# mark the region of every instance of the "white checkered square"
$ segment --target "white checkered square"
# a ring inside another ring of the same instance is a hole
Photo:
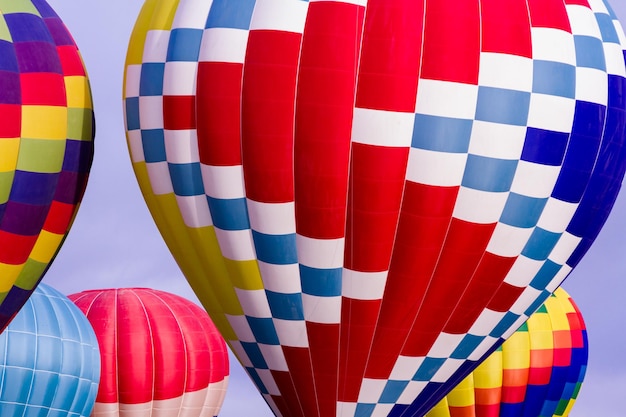
[[[427,355],[428,357],[441,358],[446,358],[451,356],[454,351],[459,345],[465,336],[460,334],[450,334],[443,332],[441,332],[431,347]]]
[[[296,241],[298,260],[300,264],[313,268],[322,269],[337,269],[343,266],[343,258],[345,242],[345,238],[333,239],[319,239],[311,238],[297,234]]]
[[[447,382],[450,377],[462,366],[465,360],[459,359],[448,358],[439,369],[432,378],[430,382],[438,382],[443,383]]]
[[[569,133],[571,131],[575,109],[575,100],[558,96],[536,93],[531,94],[528,118],[528,126],[552,131]]]
[[[164,138],[167,162],[178,164],[182,164],[199,163],[199,155],[197,133],[195,129],[193,130],[164,130]]]
[[[339,324],[341,317],[341,304],[342,300],[341,296],[331,297],[321,297],[302,293],[302,298],[305,320],[312,322],[326,324]]]
[[[474,120],[470,139],[469,150],[470,154],[500,159],[519,159],[523,148],[526,136],[526,126],[520,126]]]
[[[250,229],[229,231],[215,228],[216,237],[217,237],[222,254],[226,258],[231,260],[240,261],[256,259],[256,253],[251,232]]]
[[[560,167],[540,164],[520,160],[517,166],[516,172],[511,187],[511,192],[530,197],[537,198],[548,198],[551,194],[553,190],[560,171]]]
[[[506,313],[494,311],[486,308],[481,313],[470,329],[468,333],[474,335],[482,337],[489,335],[495,327],[502,319]]]
[[[298,264],[292,264],[282,265],[272,264],[257,260],[260,272],[263,279],[264,288],[269,291],[288,294],[298,293],[302,291],[299,268]]]
[[[524,91],[531,91],[533,80],[533,63],[532,59],[515,55],[483,52],[480,56],[480,60],[479,85],[505,89]]]
[[[414,113],[407,113],[379,110],[359,108],[355,108],[354,113],[352,129],[352,141],[359,143],[378,146],[397,147],[409,147],[411,144],[415,117]]]
[[[281,345],[271,345],[263,344],[259,343],[258,346],[264,359],[270,370],[283,371],[287,372],[289,370]]]
[[[288,320],[272,318],[279,341],[282,346],[297,347],[307,348],[309,346],[306,325],[305,321],[299,320]]]
[[[170,175],[169,166],[167,161],[160,162],[148,163],[146,165],[147,172],[149,177],[152,190],[155,195],[160,195],[169,194],[174,192],[173,186]]]
[[[600,104],[606,106],[608,102],[608,81],[607,74],[603,71],[591,68],[583,67],[576,67],[576,100]],[[622,58],[622,69],[624,66],[624,62]]]
[[[277,386],[273,376],[269,369],[260,369],[256,368],[256,371],[263,384],[267,390],[269,394],[277,396],[281,395],[280,391]]]
[[[387,417],[391,411],[394,406],[394,404],[384,403],[379,403],[374,406],[374,409],[371,414],[371,417]]]
[[[201,164],[201,170],[203,182],[205,188],[205,192],[208,196],[219,199],[236,199],[245,197],[245,189],[243,175],[243,169],[241,165],[227,166],[214,166]]]
[[[602,37],[595,15],[590,8],[582,5],[570,5],[572,4],[566,6],[567,12],[569,17],[572,33],[579,35],[589,36],[601,39]]]
[[[250,31],[246,30],[227,28],[209,28],[204,31],[200,49],[199,62],[216,62],[239,63],[244,63],[249,33]]]
[[[204,29],[207,17],[213,1],[199,0],[186,0],[181,2],[176,10],[176,13],[172,25],[172,29],[183,28]]]
[[[390,374],[389,379],[394,380],[405,380],[407,381],[412,379],[424,361],[424,357],[414,357],[399,355]]]
[[[515,261],[504,280],[508,284],[519,287],[523,287],[528,286],[532,279],[539,271],[545,262],[536,260],[520,255]]]
[[[609,12],[603,0],[588,0],[589,5],[594,12],[596,13],[600,13],[609,14]]]
[[[462,180],[467,160],[467,154],[463,153],[447,153],[414,148],[410,148],[409,157],[406,176],[407,180],[417,183],[438,186],[459,186]]]
[[[511,226],[503,223],[498,223],[490,240],[486,250],[489,252],[502,257],[516,257],[521,253],[533,231],[533,228],[523,228]]]
[[[534,288],[530,286],[526,286],[523,291],[515,302],[510,308],[510,312],[517,315],[523,315],[526,310],[542,295],[542,291]]]
[[[356,409],[357,405],[356,403],[352,403],[337,401],[336,416],[339,417],[352,417],[356,415]]]
[[[146,37],[143,52],[142,62],[147,63],[161,63],[166,61],[170,35],[170,30],[151,30],[146,33]]]
[[[622,77],[626,77],[626,67],[624,63],[622,51],[625,44],[620,45],[615,43],[604,43],[605,56],[607,71],[608,74],[621,76]],[[599,90],[602,87],[598,87]],[[618,29],[621,30],[621,27]]]
[[[250,25],[250,30],[271,30],[300,33],[304,32],[304,26],[308,9],[308,2],[299,0],[257,0],[255,6]]]
[[[366,403],[371,404],[376,403],[382,394],[384,390],[388,380],[379,379],[363,378],[358,398],[358,403]]]
[[[132,163],[142,162],[146,161],[145,160],[142,138],[141,130],[127,130],[127,134],[128,144],[131,156]]]
[[[453,213],[453,217],[473,223],[482,224],[488,224],[497,222],[500,218],[509,194],[508,192],[490,192],[472,189],[467,187],[460,187]]]
[[[163,129],[163,96],[139,96],[139,107],[140,127],[142,130],[159,129]]]
[[[247,360],[241,365],[251,367],[252,363],[245,352],[240,342],[249,343],[256,343],[256,339],[245,316],[243,315],[233,315],[225,314],[226,317],[237,338],[235,341],[230,340],[230,344],[238,358],[243,358]]]
[[[125,98],[139,97],[139,90],[141,74],[141,65],[128,65],[126,68]]]
[[[270,318],[272,315],[265,291],[264,289],[254,290],[246,290],[238,288],[235,288],[236,294],[246,316],[258,318]]]
[[[553,198],[549,198],[538,221],[537,226],[550,232],[557,233],[563,233],[566,229],[575,212],[578,207],[578,203],[572,203]]]
[[[164,71],[163,90],[163,95],[174,96],[195,96],[196,92],[196,79],[198,63],[197,62],[175,61],[172,61],[165,63]]]
[[[364,300],[378,300],[382,299],[387,279],[388,271],[376,272],[363,272],[347,269],[343,269],[342,280],[342,296],[353,299]]]
[[[398,399],[397,404],[411,404],[414,400],[427,386],[428,382],[424,381],[409,381],[407,386],[401,395]]]
[[[176,199],[177,203],[184,222],[188,227],[197,228],[211,226],[213,225],[212,219],[207,200],[205,195],[183,196],[178,196],[177,194]]]
[[[418,85],[416,107],[415,112],[420,114],[449,117],[463,119],[474,119],[478,94],[478,86],[474,85],[434,80],[420,79]]]
[[[549,28],[535,28],[531,29],[533,59],[538,60],[560,62],[576,66],[576,53],[574,40],[572,34],[561,30]]]
[[[548,257],[552,261],[556,263],[561,265],[565,264],[582,239],[579,237],[571,234],[565,231],[560,237],[558,241]]]
[[[250,227],[254,230],[264,234],[279,235],[293,234],[296,232],[295,209],[293,202],[281,203],[265,203],[247,199],[247,204],[250,221]]]

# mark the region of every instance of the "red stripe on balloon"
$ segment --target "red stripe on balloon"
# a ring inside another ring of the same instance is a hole
[[[339,354],[339,342],[340,324],[330,324],[307,322],[307,330],[311,355],[311,359],[313,366],[313,379],[315,383],[315,393],[320,416],[330,416],[335,415],[338,386],[337,370]]]
[[[288,364],[292,364],[289,368],[289,376],[292,378],[284,378],[275,380],[281,393],[284,397],[291,414],[286,415],[319,415],[317,400],[315,392],[314,377],[313,371],[311,365],[310,350],[305,348],[282,346],[285,358]]]
[[[421,59],[422,34],[424,13],[424,0],[370,0],[367,4],[367,13],[365,18],[356,102],[356,107],[383,110],[405,112],[414,112],[416,99],[417,85]]]
[[[200,162],[204,164],[218,166],[241,165],[241,88],[243,68],[242,64],[236,63],[208,62],[200,62],[198,67],[197,84],[197,131]]]
[[[341,326],[341,351],[339,372],[337,376],[339,384],[339,401],[354,402],[358,397],[364,372],[370,353],[370,349],[375,331],[381,300],[357,300],[344,297],[342,301],[342,312],[341,323],[349,323]]]
[[[252,30],[249,34],[248,46],[244,66],[242,93],[242,151],[245,183],[247,196],[252,200],[270,203],[293,202],[293,156],[294,110],[297,68],[300,52],[301,34],[268,30]]]
[[[495,228],[495,224],[476,224],[453,218],[435,271],[430,281],[421,307],[410,330],[406,344],[402,351],[402,355],[419,357],[427,355],[430,349],[456,308],[456,303],[451,303],[450,300],[458,300],[463,294],[472,276],[484,253],[490,238]]]
[[[424,37],[422,71],[421,78],[428,79],[464,83],[476,85],[478,81],[481,35],[479,3],[474,0],[426,0],[426,19],[424,27]]]
[[[314,2],[310,4],[303,37],[302,54],[298,77],[298,91],[296,101],[296,112],[294,158],[296,193],[296,220],[298,233],[308,237],[323,239],[341,238],[345,236],[345,228],[350,148],[356,77],[364,7],[338,2]]]
[[[406,297],[406,294],[425,294],[440,255],[440,251],[447,234],[459,187],[439,187],[407,182],[392,259],[377,327],[365,376],[369,378],[387,379],[406,340],[405,335],[413,325],[413,320],[422,306],[423,297]]]
[[[406,167],[408,158],[408,147],[391,147],[375,146],[353,143],[350,169],[350,187],[348,191],[348,205],[346,227],[345,267],[352,270],[367,272],[376,272],[388,270],[395,237],[404,188]]]
[[[531,34],[528,9],[526,0],[509,0],[505,1],[497,0],[480,0],[482,28],[482,51],[516,55],[531,58],[532,52]]]
[[[164,129],[169,130],[185,130],[194,129],[196,126],[196,119],[195,96],[171,96],[165,95],[163,98],[163,117]]]
[[[528,0],[528,4],[530,15],[531,25],[535,28],[541,27],[548,28],[560,29],[565,31],[571,33],[571,28],[568,15],[567,10],[563,5],[563,0]]]
[[[445,333],[456,334],[463,334],[467,333],[488,304],[490,309],[497,311],[507,311],[521,293],[522,289],[517,287],[513,287],[505,284],[498,289],[517,258],[513,257],[502,257],[486,251],[469,283],[460,299],[450,319],[444,328]]]

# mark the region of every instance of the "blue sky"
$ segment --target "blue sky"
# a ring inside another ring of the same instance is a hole
[[[88,289],[139,286],[155,288],[175,293],[197,301],[158,233],[142,198],[133,174],[127,150],[122,115],[122,79],[126,49],[130,33],[142,4],[142,0],[110,0],[104,1],[48,0],[69,28],[81,50],[88,69],[94,96],[97,122],[96,153],[87,191],[74,225],[60,253],[43,281],[68,294]],[[626,305],[624,301],[626,269],[626,240],[622,234],[626,229],[626,193],[622,193],[605,227],[591,250],[566,281],[564,287],[572,296],[580,308],[587,324],[590,341],[590,355],[588,372],[579,398],[570,417],[623,417],[624,413],[620,401],[626,391]],[[220,417],[268,417],[273,415],[235,359],[231,355],[231,378],[228,392]],[[626,22],[626,0],[613,0],[612,5],[622,22]]]

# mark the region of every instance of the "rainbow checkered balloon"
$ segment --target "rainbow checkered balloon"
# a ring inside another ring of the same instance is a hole
[[[428,413],[425,417],[513,417],[517,416],[550,417],[568,416],[580,391],[586,370],[588,355],[588,342],[585,324],[579,309],[564,289],[559,288],[521,327]]]
[[[626,38],[621,25],[605,0],[146,0],[130,39],[125,70],[124,103],[128,144],[135,173],[152,216],[184,275],[275,414],[282,417],[423,416],[491,350],[514,332],[550,296],[590,248],[611,210],[626,170],[626,69],[624,57]]]
[[[75,43],[64,24],[44,0],[0,0],[0,331],[4,328],[30,295],[56,255],[71,225],[84,192],[93,155],[94,124],[90,87],[82,59]]]

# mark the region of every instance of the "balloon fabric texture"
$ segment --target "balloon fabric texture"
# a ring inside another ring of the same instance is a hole
[[[78,417],[89,417],[94,406],[100,375],[100,354],[95,333],[86,317],[68,298],[56,290],[44,284],[40,284],[9,326],[0,335],[0,416],[5,417],[73,416]]]
[[[563,289],[559,288],[502,346],[481,364],[425,416],[430,417],[560,417],[569,415],[580,390],[586,370],[588,355],[588,345],[586,329],[582,316],[575,303]]]
[[[607,3],[601,0],[379,0],[357,1],[241,0],[147,0],[143,6],[130,39],[125,70],[124,103],[128,145],[134,170],[148,207],[173,256],[220,331],[277,416],[422,416],[542,305],[587,252],[611,210],[625,173],[625,33]]]
[[[69,296],[86,315],[95,330],[100,346],[102,362],[102,375],[93,413],[93,417],[129,417],[148,416],[171,417],[216,417],[223,402],[228,382],[229,365],[226,345],[206,312],[194,303],[176,295],[156,290],[140,288],[123,288],[86,291]]]
[[[94,123],[90,87],[81,56],[73,39],[63,23],[44,0],[0,0],[0,331],[4,329],[35,288],[56,255],[71,225],[83,195],[93,156]]]

